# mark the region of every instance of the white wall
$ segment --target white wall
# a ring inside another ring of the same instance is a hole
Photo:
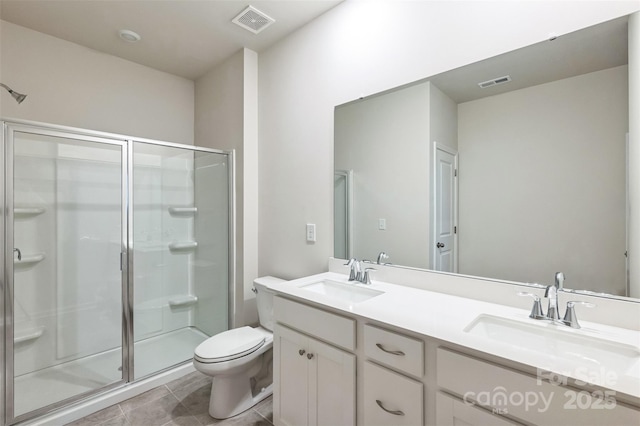
[[[260,195],[259,272],[289,278],[312,274],[326,269],[327,259],[333,252],[333,110],[337,105],[456,67],[547,39],[551,33],[562,34],[639,10],[638,1],[549,1],[521,2],[409,1],[375,2],[348,0],[260,55]],[[308,245],[305,240],[305,223],[317,223],[317,243]]]
[[[257,276],[258,255],[257,240],[258,210],[257,204],[258,196],[258,135],[257,131],[258,61],[257,54],[249,49],[243,49],[195,82],[195,145],[225,150],[235,150],[236,178],[236,287],[236,317],[237,325],[257,323],[257,312],[255,306],[255,297],[251,291],[252,283]],[[244,310],[243,299],[247,306]]]
[[[353,170],[353,254],[360,259],[376,260],[379,252],[385,251],[393,262],[402,259],[404,263],[425,268],[429,267],[429,161],[430,155],[429,144],[430,88],[431,84],[427,82],[380,96],[376,96],[344,105],[336,108],[335,121],[335,167],[339,170]],[[379,230],[379,219],[385,219],[387,229]]]
[[[4,21],[0,21],[0,74],[3,82],[15,90],[28,96],[22,104],[17,104],[4,89],[0,95],[0,117],[24,119],[187,144],[193,144],[194,98],[194,82],[108,55]]]
[[[430,86],[430,124],[429,129],[430,139],[430,143],[436,142],[448,146],[454,150],[458,150],[458,107],[456,103],[432,83]]]
[[[555,272],[562,270],[567,278],[565,285],[570,287],[624,295],[626,286],[625,254],[626,248],[625,203],[625,137],[628,122],[627,65],[460,104],[458,108],[460,169],[459,186],[459,242],[459,270],[466,275],[493,277],[524,282],[552,283]]]

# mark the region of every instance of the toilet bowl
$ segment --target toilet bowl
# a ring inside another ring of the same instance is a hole
[[[265,287],[269,284],[284,281],[273,277],[261,277],[254,280],[260,325],[254,328],[247,326],[225,331],[209,338],[195,348],[193,361],[194,367],[202,373],[212,377],[211,397],[209,407],[209,414],[216,419],[225,419],[245,411],[272,394],[273,300],[273,293]]]

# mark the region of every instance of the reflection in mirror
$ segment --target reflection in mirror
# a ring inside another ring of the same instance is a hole
[[[385,250],[391,263],[503,280],[549,284],[558,270],[567,275],[566,287],[623,296],[629,296],[626,258],[627,244],[626,137],[628,130],[627,18],[621,18],[423,80],[417,83],[335,107],[335,257],[376,260],[377,253]]]

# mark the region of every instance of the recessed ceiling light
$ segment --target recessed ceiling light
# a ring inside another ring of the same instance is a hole
[[[124,29],[123,29],[119,31],[119,35],[121,39],[127,42],[133,43],[137,42],[141,40],[141,36],[135,32],[130,30]]]

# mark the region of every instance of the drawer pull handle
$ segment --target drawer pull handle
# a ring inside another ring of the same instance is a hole
[[[389,410],[385,408],[380,400],[376,400],[377,405],[383,410],[388,413],[394,415],[399,416],[403,416],[405,415],[403,411],[397,410]]]
[[[379,343],[376,343],[376,346],[381,350],[387,353],[400,356],[404,356],[405,354],[404,352],[397,350],[391,350],[385,349],[383,345]]]
[[[307,356],[307,357],[310,361],[314,356],[312,353],[308,353]]]
[[[304,355],[306,351],[303,349],[301,349],[298,351],[300,356],[303,356]]]

